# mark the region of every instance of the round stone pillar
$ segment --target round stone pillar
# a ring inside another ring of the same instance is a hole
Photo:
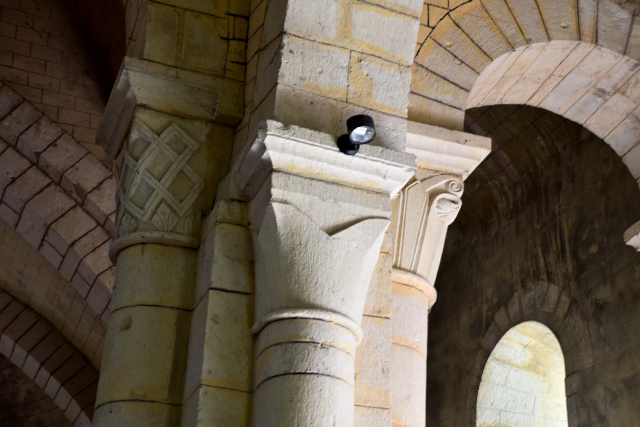
[[[143,112],[134,116],[128,136],[118,155],[116,173],[118,188],[117,235],[110,248],[110,256],[117,265],[97,396],[94,427],[137,427],[143,425],[151,427],[179,427],[189,339],[191,312],[193,308],[200,219],[206,167],[206,145],[190,136],[173,117],[154,112]]]
[[[112,298],[110,319],[108,324],[94,420],[95,427],[129,426],[178,427],[180,423],[180,412],[187,353],[195,274],[196,252],[191,249],[154,244],[139,244],[124,249],[118,255],[114,290]]]
[[[444,174],[437,175],[422,172],[417,174],[417,178],[408,184],[394,201],[391,230],[395,233],[394,258],[392,277],[392,328],[391,411],[394,426],[411,427],[426,427],[427,347],[428,313],[436,299],[436,292],[433,286],[443,250],[447,229],[456,216],[461,206],[460,197],[463,191],[463,183],[459,177]]]
[[[394,268],[392,275],[392,365],[391,388],[391,411],[394,425],[412,427],[424,427],[426,422],[427,338],[428,334],[428,313],[436,299],[436,292],[434,287],[421,277],[409,272]]]
[[[234,171],[234,181],[249,204],[255,259],[255,324],[252,330],[257,336],[254,370],[254,389],[252,423],[253,427],[353,427],[355,351],[362,335],[360,327],[367,291],[391,213],[390,199],[415,172],[412,155],[362,145],[358,156],[345,156],[336,149],[335,139],[328,135],[267,120],[255,143],[245,149]]]
[[[297,426],[319,427],[332,426],[350,426],[353,422],[353,398],[355,349],[361,337],[360,327],[349,318],[323,310],[283,310],[255,325],[258,336],[256,348],[254,399],[254,425],[262,427]]]

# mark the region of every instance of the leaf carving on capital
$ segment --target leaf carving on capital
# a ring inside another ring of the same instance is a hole
[[[313,219],[295,206],[287,203],[272,202],[266,210],[258,238],[257,298],[266,298],[273,303],[274,307],[265,307],[266,312],[275,310],[280,303],[295,307],[306,307],[313,306],[327,308],[350,316],[348,307],[357,307],[360,300],[363,304],[371,274],[378,258],[384,233],[390,222],[385,218],[364,218],[335,233],[329,234]]]
[[[171,232],[177,223],[178,219],[174,213],[169,209],[165,203],[162,203],[158,208],[155,214],[152,218],[151,223],[160,231]]]
[[[461,197],[464,187],[462,180],[458,177],[447,175],[435,175],[422,180],[413,180],[402,190],[394,201],[394,212],[392,216],[392,228],[395,234],[394,261],[394,267],[416,274],[430,280],[434,276],[433,269],[437,270],[448,225],[454,221],[461,208]]]
[[[137,116],[132,122],[130,134],[124,148],[118,157],[116,170],[118,182],[118,238],[137,232],[166,232],[186,235],[192,237],[199,225],[200,211],[194,216],[194,209],[199,209],[199,199],[204,189],[205,155],[203,144],[195,140],[176,124],[171,124],[165,131],[158,135]]]
[[[200,221],[201,213],[199,212],[194,212],[189,216],[185,219],[183,227],[184,227],[183,234],[187,236],[192,236],[197,237],[199,230],[198,226]]]
[[[133,233],[137,231],[138,225],[137,221],[128,214],[125,213],[122,217],[120,223],[118,234],[121,235],[125,235]]]

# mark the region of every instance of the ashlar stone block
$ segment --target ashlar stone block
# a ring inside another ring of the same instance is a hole
[[[28,103],[22,103],[6,117],[0,123],[0,137],[1,137],[11,144],[15,146],[19,136],[42,116],[42,113],[30,104]]]
[[[197,306],[194,312],[189,352],[189,359],[185,389],[185,398],[188,398],[195,389],[201,386],[207,386],[211,394],[216,394],[217,390],[230,389],[249,394],[253,389],[253,337],[250,329],[253,324],[253,307],[252,298],[248,295],[210,290]]]
[[[114,294],[111,307],[112,312],[123,307],[142,304],[176,308],[189,311],[193,305],[193,289],[189,284],[194,280],[196,256],[195,251],[164,245],[145,244],[131,246],[122,250],[119,255],[116,282],[119,286],[118,292]],[[143,267],[146,274],[142,277],[137,273]]]
[[[0,155],[0,190],[2,190],[12,182],[16,178],[30,167],[30,162],[12,148],[9,148]]]
[[[7,187],[3,199],[4,203],[16,212],[21,212],[26,202],[27,202],[52,181],[43,173],[37,167],[33,166],[25,172]]]
[[[180,15],[176,8],[171,7],[153,2],[149,2],[148,9],[149,20],[148,20],[144,54],[144,58],[170,65],[175,64],[176,54],[178,43],[178,24]]]
[[[59,182],[64,172],[88,153],[87,151],[70,136],[68,134],[64,134],[57,140],[50,145],[40,156],[38,162],[39,167],[55,181]]]
[[[129,307],[111,312],[104,353],[105,357],[104,373],[106,367],[108,375],[101,375],[97,405],[115,400],[134,401],[130,402],[121,402],[120,406],[128,403],[132,404],[141,399],[155,403],[159,408],[164,404],[180,405],[182,400],[182,382],[180,372],[185,369],[189,319],[190,313],[176,309],[153,307]],[[126,350],[137,347],[148,351],[132,352]],[[174,378],[179,378],[176,384],[168,384]],[[148,368],[144,370],[133,367],[144,366]],[[148,375],[153,371],[157,375]]]
[[[36,163],[41,152],[43,151],[62,134],[62,130],[49,119],[43,116],[38,121],[19,137],[17,144],[17,149],[23,153],[31,162]]]
[[[400,63],[406,65],[412,65],[415,47],[413,43],[408,43],[407,40],[416,40],[419,24],[419,20],[378,7],[359,3],[352,7],[350,12],[351,34],[355,42],[361,45],[365,52],[394,58]],[[379,28],[385,28],[385,37],[380,37]]]
[[[74,201],[68,196],[58,186],[49,186],[42,191],[27,204],[16,229],[22,235],[35,247],[39,248],[40,244],[48,226],[69,210],[75,205]]]
[[[349,88],[348,101],[361,106],[401,116],[407,116],[409,89],[411,81],[411,68],[402,66],[367,55],[354,53],[351,56],[349,72]]]
[[[251,423],[251,393],[233,390],[213,388],[203,385],[198,388],[183,406],[182,413],[182,425],[188,426],[207,427],[230,426],[245,427],[249,427]]]
[[[286,19],[284,23],[284,30],[311,39],[331,40],[335,41],[339,34],[341,1],[337,0],[319,0],[311,2],[303,0],[278,0],[270,4],[279,3],[287,4]],[[267,16],[269,18],[274,14],[270,12]]]
[[[346,101],[347,87],[349,83],[349,61],[350,53],[345,49],[320,44],[293,37],[285,36],[282,40],[282,46],[279,48],[282,56],[282,64],[280,68],[278,81],[284,84],[300,87],[317,93],[325,97]]]
[[[355,368],[354,401],[356,405],[384,408],[390,407],[391,391],[391,369],[392,349],[391,345],[392,337],[392,323],[390,319],[368,316],[362,317],[363,340],[356,350]]]
[[[225,57],[228,47],[228,42],[222,39],[222,37],[228,38],[228,23],[227,18],[218,18],[206,15],[189,12],[185,12],[185,26],[183,38],[182,53],[181,61],[188,67],[201,70],[205,72],[221,76],[223,75],[225,66]]]

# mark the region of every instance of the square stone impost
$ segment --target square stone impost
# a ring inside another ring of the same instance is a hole
[[[96,136],[96,142],[115,158],[123,147],[133,119],[136,107],[142,107],[183,118],[205,121],[233,127],[239,123],[244,113],[243,100],[243,83],[214,76],[166,66],[152,62],[129,57],[125,57],[119,74],[114,85]]]
[[[372,146],[363,146],[357,156],[346,156],[337,149],[335,139],[329,135],[268,120],[260,130],[258,137],[240,158],[234,170],[234,180],[241,194],[249,203],[256,263],[255,308],[256,321],[252,331],[257,334],[254,388],[254,426],[352,426],[353,394],[355,348],[362,335],[360,325],[368,286],[391,215],[391,199],[416,172],[414,155]]]

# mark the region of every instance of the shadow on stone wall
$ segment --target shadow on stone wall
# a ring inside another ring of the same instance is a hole
[[[427,412],[428,426],[475,426],[477,394],[483,367],[493,347],[508,329],[521,321],[535,320],[549,327],[558,337],[566,358],[566,386],[569,426],[599,425],[614,426],[635,426],[640,418],[640,365],[640,340],[635,332],[640,326],[640,269],[637,252],[623,243],[622,233],[640,217],[640,196],[637,185],[620,159],[604,142],[576,125],[553,114],[529,107],[503,106],[474,110],[468,114],[494,138],[493,154],[467,179],[461,214],[450,229],[436,286],[439,296],[430,317]]]

